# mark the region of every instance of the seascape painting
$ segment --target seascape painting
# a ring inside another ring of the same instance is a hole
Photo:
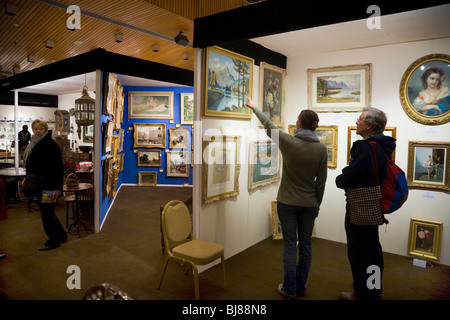
[[[205,89],[205,103],[204,116],[211,116],[251,119],[251,111],[245,105],[245,96],[252,97],[253,59],[248,58],[230,51],[216,47],[207,48],[207,61],[205,78],[207,82]]]

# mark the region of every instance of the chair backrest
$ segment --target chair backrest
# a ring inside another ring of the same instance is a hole
[[[161,218],[162,224],[163,234],[166,248],[170,253],[172,248],[181,243],[192,239],[192,229],[191,222],[190,213],[186,205],[182,201],[176,200],[172,200],[166,204],[163,210]]]

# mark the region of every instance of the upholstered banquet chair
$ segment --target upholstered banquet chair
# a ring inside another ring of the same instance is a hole
[[[222,263],[223,271],[223,287],[226,288],[225,260],[224,257],[224,247],[220,244],[197,239],[193,239],[190,213],[187,207],[182,201],[176,200],[172,200],[166,204],[163,210],[161,220],[165,247],[166,259],[159,284],[157,289],[160,290],[161,286],[169,260],[182,261],[186,262],[192,265],[194,274],[195,288],[195,299],[199,300],[199,294],[198,265],[206,265],[220,258]]]

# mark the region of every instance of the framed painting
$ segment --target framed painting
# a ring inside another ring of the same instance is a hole
[[[273,123],[279,127],[283,127],[283,117],[285,102],[285,92],[286,70],[273,65],[271,65],[265,62],[260,62],[260,87],[259,89],[260,95],[259,99],[262,111],[265,114],[270,118]]]
[[[93,143],[94,139],[94,125],[90,125],[88,126],[83,126],[83,142],[89,143]]]
[[[280,222],[278,217],[277,208],[277,201],[271,201],[272,222],[272,229],[273,233],[272,237],[274,240],[278,240],[283,239],[283,236]]]
[[[107,153],[111,151],[111,145],[114,127],[114,123],[113,120],[108,119],[104,125],[103,126],[104,131],[103,134],[103,153]]]
[[[138,186],[156,186],[157,184],[157,172],[140,171],[139,173],[138,171]]]
[[[414,256],[431,260],[438,261],[440,260],[440,252],[442,228],[442,222],[431,221],[419,219],[411,218],[410,225],[410,229],[408,250],[408,254]]]
[[[189,138],[189,130],[186,128],[169,128],[169,148],[186,149],[188,148]]]
[[[193,123],[194,103],[194,94],[192,93],[181,93],[180,96],[180,114],[181,118],[180,120],[181,124],[190,125],[194,124]]]
[[[357,112],[371,105],[371,64],[362,64],[358,65],[352,65],[313,69],[307,69],[308,81],[308,108],[320,112]]]
[[[173,119],[173,92],[145,91],[128,91],[128,118],[149,119]]]
[[[279,150],[278,146],[270,141],[255,141],[250,143],[249,158],[249,177],[248,190],[252,189],[279,181],[280,177],[281,157],[281,153]]]
[[[364,139],[363,138],[363,137],[357,134],[356,131],[356,126],[349,126],[348,129],[347,153],[347,164],[349,164],[351,156],[350,152],[352,146],[355,141]],[[397,128],[395,127],[385,127],[385,129],[383,132],[384,135],[389,136],[396,139],[396,134]],[[392,159],[395,163],[395,148],[391,156]]]
[[[160,167],[161,165],[161,159],[160,155],[161,151],[159,150],[137,150],[137,166],[140,167]]]
[[[245,106],[245,96],[252,97],[253,83],[253,72],[254,60],[239,54],[214,46],[206,49],[205,58],[204,79],[205,83],[203,111],[203,115],[207,116],[227,118],[251,119],[252,115],[252,111]]]
[[[400,83],[400,96],[401,104],[406,114],[416,122],[428,125],[438,125],[450,122],[450,55],[446,54],[432,54],[420,58],[415,61],[408,67],[403,76]]]
[[[239,156],[240,152],[240,137],[228,136],[213,136],[204,138],[202,149],[203,150],[202,177],[202,204],[210,203],[239,195],[239,184],[240,162]]]
[[[166,171],[167,177],[189,177],[189,168],[190,160],[189,151],[167,151],[166,154]]]
[[[407,176],[408,186],[411,188],[419,188],[442,191],[446,192],[450,191],[450,180],[449,176],[450,166],[449,156],[450,148],[450,142],[433,142],[409,141],[408,154],[408,163]]]
[[[317,126],[316,133],[320,141],[326,145],[328,154],[328,162],[327,164],[328,168],[337,168],[337,142],[338,126]],[[288,130],[289,134],[293,136],[296,129],[296,125],[289,125]]]
[[[133,148],[137,148],[141,147],[148,148],[166,148],[166,143],[165,124],[161,123],[134,123],[134,143]]]
[[[116,90],[117,78],[115,74],[113,73],[107,73],[106,76],[104,93],[103,108],[102,113],[110,115],[114,115],[114,108],[116,96]]]

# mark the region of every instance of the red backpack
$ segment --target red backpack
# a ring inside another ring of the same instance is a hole
[[[374,159],[375,171],[377,179],[377,183],[380,184],[381,188],[382,197],[380,200],[381,205],[381,209],[383,213],[391,213],[399,209],[408,198],[408,187],[406,178],[405,174],[400,167],[395,164],[393,160],[390,159],[384,151],[386,157],[387,165],[387,173],[385,179],[381,183],[378,181],[379,177],[378,172],[378,163],[377,161],[375,144],[379,146],[379,144],[374,141],[368,141],[372,148]]]

